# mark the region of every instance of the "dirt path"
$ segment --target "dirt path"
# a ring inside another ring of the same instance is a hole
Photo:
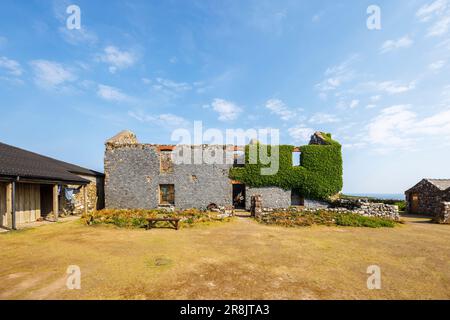
[[[450,298],[450,227],[431,224],[420,218],[408,218],[408,223],[393,229],[373,229],[326,227],[286,228],[261,225],[248,218],[236,218],[234,222],[217,224],[176,231],[167,229],[141,230],[124,230],[105,226],[85,227],[77,221],[50,225],[14,233],[0,234],[0,299],[232,299],[419,299]],[[82,269],[81,290],[68,290],[65,285],[67,265],[77,265]],[[368,290],[366,285],[368,265],[379,265],[382,273],[382,290]]]

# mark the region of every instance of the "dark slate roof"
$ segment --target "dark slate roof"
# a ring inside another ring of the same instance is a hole
[[[94,176],[101,176],[103,174],[81,167],[31,152],[15,147],[6,144],[0,143],[0,176],[28,178],[29,179],[39,179],[84,184],[90,182],[76,174]]]
[[[442,191],[446,190],[450,188],[450,179],[425,179],[429,182],[438,188]]]

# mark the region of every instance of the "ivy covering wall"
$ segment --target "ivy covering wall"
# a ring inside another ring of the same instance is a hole
[[[261,168],[271,166],[261,164],[259,157],[259,150],[263,145],[257,144],[258,151],[258,158],[251,161],[249,152],[250,148],[247,144],[245,151],[246,167],[234,168],[230,169],[230,178],[241,182],[251,187],[265,187],[274,186],[286,189],[297,189],[305,198],[314,199],[326,199],[342,190],[343,184],[343,165],[341,149],[341,145],[332,139],[331,134],[322,133],[325,145],[308,145],[300,147],[301,155],[300,166],[293,166],[292,155],[295,147],[290,145],[279,145],[279,171],[274,175],[261,175]],[[268,154],[271,154],[271,146],[263,146],[268,148]]]

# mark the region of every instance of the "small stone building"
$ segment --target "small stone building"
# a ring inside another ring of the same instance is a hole
[[[449,214],[450,216],[450,179],[424,179],[410,189],[405,192],[407,205],[407,212],[413,214],[425,214],[433,216],[435,221],[441,223],[450,223]]]
[[[136,135],[129,131],[123,131],[106,142],[105,159],[105,196],[106,208],[117,209],[151,209],[163,207],[175,207],[179,209],[186,209],[193,208],[204,209],[211,205],[222,207],[233,206],[237,209],[250,209],[252,196],[261,195],[263,208],[287,208],[291,206],[319,206],[324,204],[319,201],[313,201],[304,198],[294,190],[287,190],[272,186],[255,188],[229,178],[230,168],[242,166],[242,155],[245,147],[228,145],[201,145],[183,146],[194,154],[198,152],[212,154],[222,152],[224,159],[221,163],[209,164],[202,162],[197,164],[193,158],[189,164],[173,161],[174,150],[181,146],[138,143]],[[321,144],[315,140],[320,139],[317,134],[312,137],[312,144]],[[227,161],[231,155],[233,161]]]
[[[0,228],[15,229],[22,224],[47,219],[56,221],[59,215],[79,214],[94,209],[100,209],[104,207],[104,175],[101,173],[8,145],[0,142]]]

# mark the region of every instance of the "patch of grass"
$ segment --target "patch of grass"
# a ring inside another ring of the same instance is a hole
[[[230,218],[220,216],[218,212],[204,211],[193,209],[184,210],[182,211],[170,212],[163,210],[144,210],[138,209],[128,210],[104,209],[106,210],[94,211],[82,216],[82,221],[88,225],[107,224],[116,226],[120,228],[144,228],[148,225],[147,218],[166,218],[175,217],[180,218],[180,223],[182,227],[191,227],[195,225],[218,221],[229,221]]]
[[[395,227],[396,223],[395,221],[380,218],[372,217],[368,217],[355,214],[342,214],[336,216],[336,225],[342,226],[357,227],[381,228],[384,227],[391,228]]]
[[[337,212],[325,210],[321,210],[317,211],[298,211],[276,212],[264,215],[259,220],[259,222],[266,224],[282,225],[288,227],[322,225],[332,226],[335,225],[341,226],[377,228],[386,227],[390,228],[395,227],[396,222],[388,219],[372,217],[367,217],[347,212]]]

